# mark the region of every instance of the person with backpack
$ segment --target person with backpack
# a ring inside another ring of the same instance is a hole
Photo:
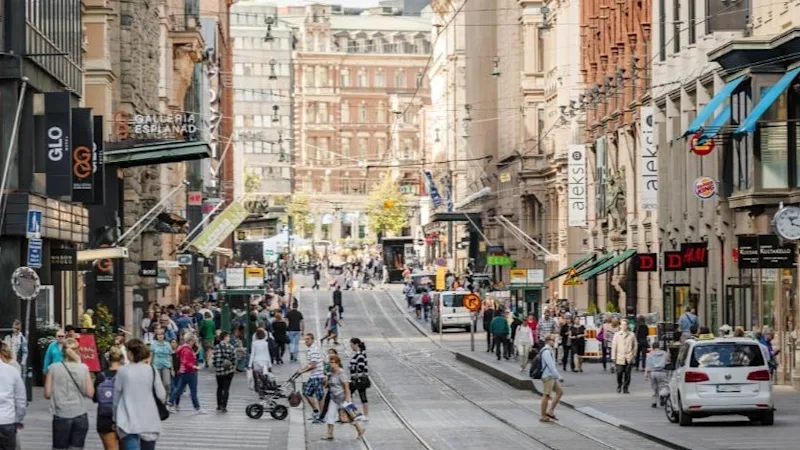
[[[694,310],[687,306],[684,313],[680,317],[678,321],[679,328],[681,333],[681,343],[685,342],[688,339],[692,336],[691,330],[692,326],[698,327],[699,325],[698,317],[694,314]]]
[[[558,420],[555,414],[555,409],[558,405],[563,395],[563,391],[561,386],[563,379],[557,368],[555,356],[555,349],[556,335],[550,334],[545,337],[544,341],[545,345],[533,360],[530,374],[532,379],[541,379],[543,384],[540,414],[540,422],[544,423]]]
[[[105,450],[119,450],[119,440],[115,430],[115,426],[113,418],[113,403],[114,383],[117,372],[123,365],[123,358],[119,349],[115,347],[111,347],[106,356],[108,364],[108,369],[100,372],[97,376],[94,383],[95,389],[93,400],[97,405],[97,413],[96,428],[101,441]]]
[[[428,321],[431,308],[431,297],[430,290],[424,290],[422,297],[422,303],[424,318],[425,321]]]

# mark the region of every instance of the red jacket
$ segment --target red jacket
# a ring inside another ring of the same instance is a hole
[[[176,354],[180,362],[178,373],[192,373],[196,372],[197,360],[196,355],[191,347],[187,344],[183,344],[176,350]]]

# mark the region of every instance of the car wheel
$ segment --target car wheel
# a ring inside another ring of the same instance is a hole
[[[678,415],[673,405],[669,396],[665,396],[664,399],[664,407],[665,413],[667,418],[670,423],[678,423]]]
[[[771,411],[767,412],[760,416],[760,420],[761,424],[766,426],[770,426],[774,425],[774,411],[770,410]]]
[[[690,416],[684,411],[680,397],[678,395],[678,422],[680,426],[692,426],[692,417]]]

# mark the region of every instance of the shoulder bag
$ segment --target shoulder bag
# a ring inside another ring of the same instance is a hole
[[[86,395],[83,388],[82,389],[64,362],[61,363],[70,378],[80,393],[85,397]]]
[[[163,401],[160,399],[156,393],[155,387],[155,383],[158,378],[155,369],[151,367],[153,372],[153,377],[152,390],[153,398],[156,404],[160,420],[164,421],[168,419],[170,415],[170,413]]]

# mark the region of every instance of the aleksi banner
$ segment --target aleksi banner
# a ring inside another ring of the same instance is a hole
[[[77,203],[92,204],[94,200],[94,154],[93,150],[94,140],[92,110],[88,108],[72,108],[72,117],[71,161],[72,183],[72,201]]]
[[[641,116],[640,129],[639,176],[640,203],[639,208],[645,211],[658,210],[658,151],[657,140],[654,118],[654,107],[640,107],[640,118]]]
[[[50,92],[44,94],[45,106],[45,122],[46,162],[46,194],[51,197],[72,197],[72,181],[71,134],[72,130],[71,123],[71,117],[70,92]]]
[[[210,257],[215,249],[229,236],[233,233],[240,224],[250,215],[239,200],[231,204],[210,223],[203,230],[191,244],[202,254],[207,257]]]
[[[575,227],[585,227],[587,224],[587,189],[585,145],[570,145],[567,152],[568,162],[568,194],[567,198],[568,206],[568,226]]]
[[[93,178],[93,204],[97,205],[101,205],[105,204],[105,195],[104,186],[105,180],[104,173],[105,173],[103,161],[104,141],[104,123],[103,116],[93,116]]]

